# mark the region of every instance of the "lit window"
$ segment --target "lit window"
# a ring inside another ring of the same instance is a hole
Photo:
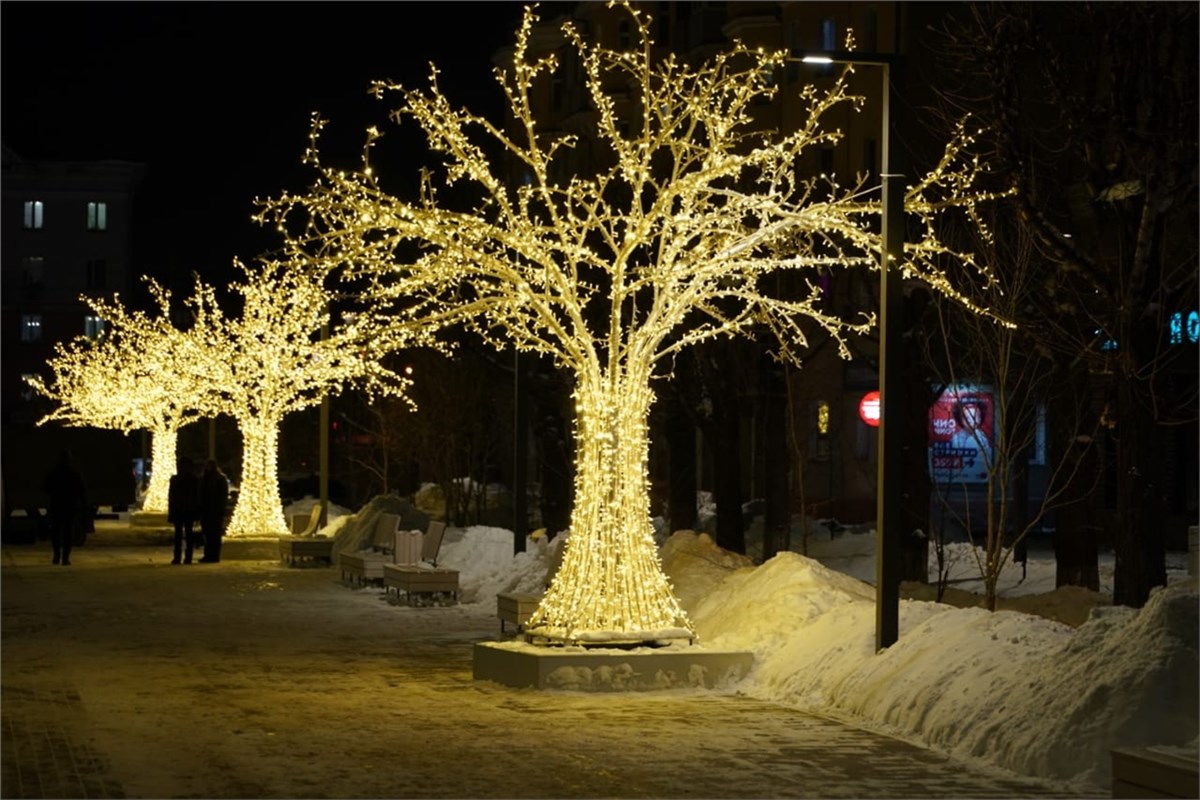
[[[40,285],[43,281],[44,269],[44,258],[40,256],[27,256],[22,258],[22,281],[23,285],[30,286]]]
[[[834,18],[827,18],[822,20],[820,24],[819,35],[820,44],[819,49],[825,52],[831,52],[837,50],[836,24]],[[819,76],[830,76],[834,74],[835,68],[833,64],[826,64],[816,67],[816,74]]]
[[[815,402],[815,436],[812,437],[811,456],[815,461],[828,461],[831,455],[830,434],[830,404],[822,399]]]
[[[105,329],[105,321],[97,315],[85,315],[84,322],[84,334],[89,339],[97,339],[102,335]]]
[[[107,203],[101,202],[89,202],[87,205],[87,229],[91,231],[103,231],[107,229]]]
[[[44,221],[44,203],[41,201],[26,201],[24,204],[24,216],[23,227],[26,229],[42,229]]]
[[[87,261],[86,268],[86,288],[91,289],[102,289],[106,288],[107,280],[106,260],[102,259],[92,259]]]
[[[35,314],[26,314],[22,316],[21,337],[21,342],[37,342],[42,340],[42,320],[41,315]]]
[[[836,24],[834,18],[827,18],[821,21],[821,49],[828,52],[836,50],[837,46],[836,35]]]

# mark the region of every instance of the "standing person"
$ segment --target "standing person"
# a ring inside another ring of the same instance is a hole
[[[171,565],[181,564],[181,551],[186,543],[182,564],[192,564],[195,541],[194,525],[199,513],[199,481],[194,471],[192,459],[184,457],[179,459],[176,474],[170,478],[168,493],[168,521],[174,525],[174,553]]]
[[[225,511],[229,494],[228,479],[220,469],[215,459],[210,458],[205,462],[200,481],[200,509],[199,514],[201,526],[205,540],[205,554],[199,561],[206,563],[219,563],[224,525]]]
[[[53,550],[53,564],[70,565],[70,555],[76,528],[85,524],[89,510],[87,506],[85,486],[81,476],[74,467],[70,451],[62,450],[57,462],[46,475],[43,487],[48,499],[48,510],[51,526],[51,539]]]

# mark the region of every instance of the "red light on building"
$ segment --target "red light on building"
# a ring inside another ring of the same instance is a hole
[[[863,422],[869,426],[874,427],[878,427],[880,423],[880,392],[876,390],[866,393],[860,400],[858,408],[859,415]]]

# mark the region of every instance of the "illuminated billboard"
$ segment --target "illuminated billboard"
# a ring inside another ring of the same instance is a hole
[[[930,476],[933,480],[948,483],[985,483],[988,479],[989,467],[993,462],[996,422],[994,395],[989,387],[964,384],[958,384],[946,388],[930,408],[928,420]]]

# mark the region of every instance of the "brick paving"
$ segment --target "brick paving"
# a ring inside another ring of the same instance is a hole
[[[722,693],[585,694],[514,690],[471,679],[472,643],[498,636],[498,622],[485,606],[414,610],[389,603],[381,591],[353,589],[341,583],[336,568],[292,569],[265,559],[171,568],[166,547],[104,546],[103,538],[78,551],[70,568],[51,567],[47,544],[4,545],[1,559],[2,793],[3,798],[239,797],[613,797],[750,798],[783,797],[993,798],[1099,796],[949,758],[936,751],[773,704]]]
[[[8,798],[56,798],[61,797],[122,798],[126,796],[120,786],[107,772],[108,767],[94,748],[74,735],[74,728],[82,714],[80,697],[72,688],[60,686],[35,689],[5,685],[0,692],[2,759],[2,796]]]

